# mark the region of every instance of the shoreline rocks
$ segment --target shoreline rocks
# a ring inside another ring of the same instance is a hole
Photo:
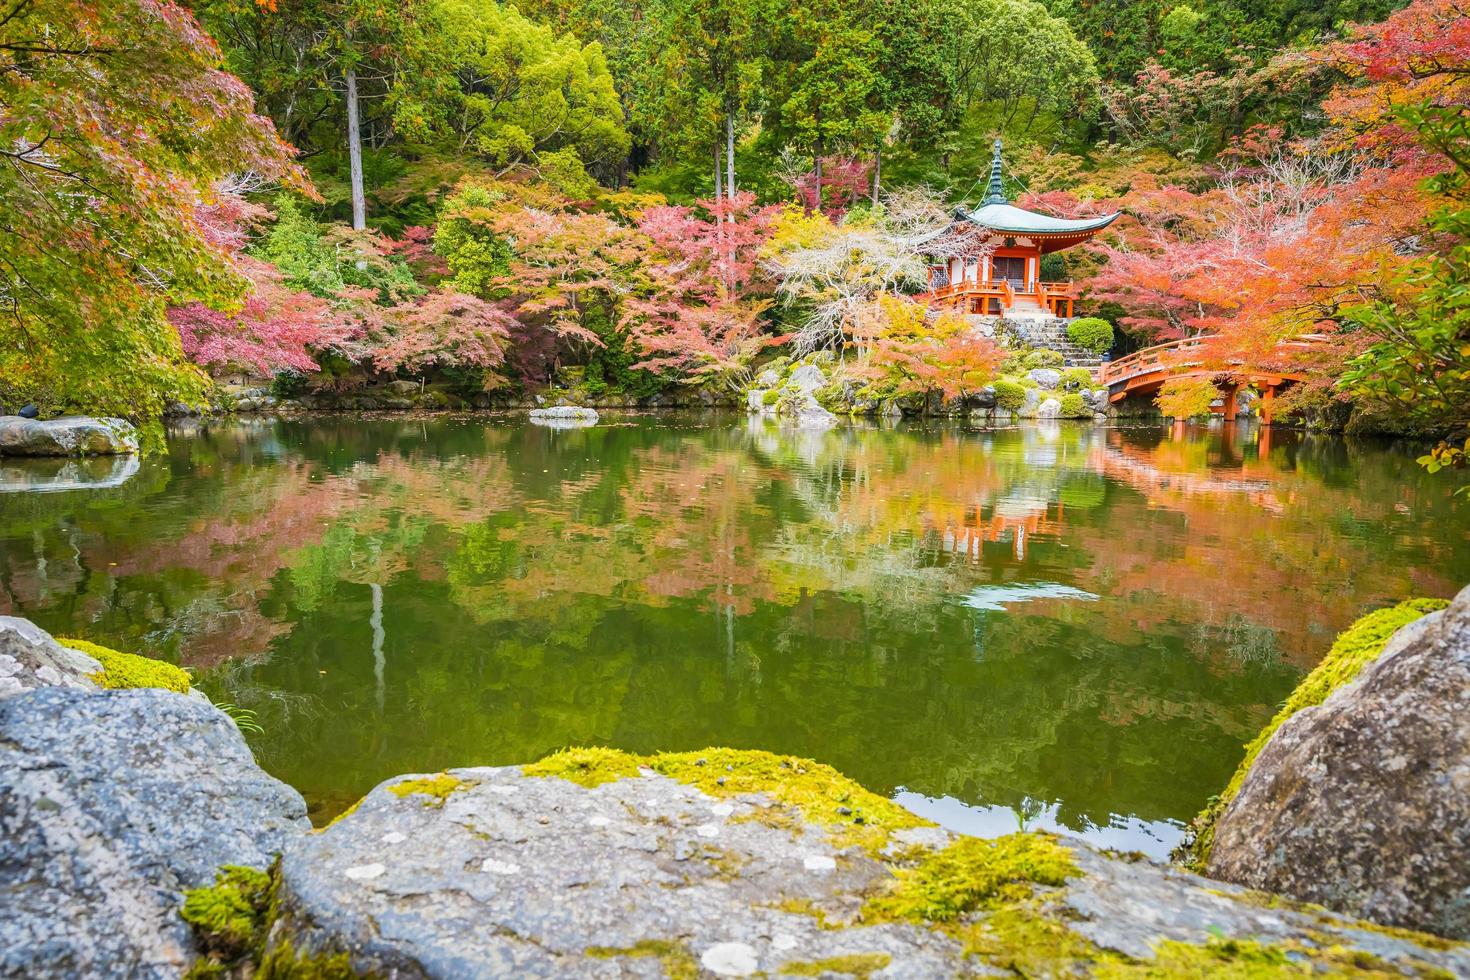
[[[376,975],[456,978],[533,977],[853,975],[894,977],[1025,975],[1204,976],[1234,970],[1470,976],[1470,947],[1380,927],[1064,837],[1022,831],[990,840],[953,835],[812,760],[730,748],[645,756],[598,748],[567,750],[530,765],[468,768],[389,778],[330,826],[311,833],[300,796],[259,769],[234,723],[207,701],[156,689],[92,691],[83,686],[25,689],[0,701],[0,975],[177,977],[195,965],[219,975]],[[85,676],[91,663],[59,663],[56,641],[24,620],[0,620],[0,650],[43,682]],[[193,932],[180,916],[187,890],[193,908],[225,907],[225,922],[192,912]],[[265,873],[216,872],[226,864],[271,870]]]
[[[0,416],[0,456],[41,457],[137,454],[139,447],[137,431],[131,423],[117,418],[66,417],[42,421],[18,416]]]

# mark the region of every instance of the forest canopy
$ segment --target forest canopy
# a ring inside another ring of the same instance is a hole
[[[1003,138],[1005,193],[1022,206],[1069,218],[1122,211],[1124,217],[1087,245],[1047,257],[1045,276],[1080,284],[1079,310],[1114,325],[1116,349],[1196,335],[1224,372],[1277,358],[1283,339],[1315,336],[1292,407],[1315,418],[1446,439],[1435,458],[1456,466],[1470,420],[1470,319],[1465,300],[1470,160],[1470,17],[1458,0],[1309,3],[959,0],[783,5],[761,0],[530,0],[520,6],[470,0],[115,0],[13,0],[0,9],[0,180],[12,217],[0,241],[0,401],[150,420],[171,403],[202,404],[216,379],[287,376],[292,387],[341,388],[397,377],[436,378],[466,391],[533,390],[577,377],[644,398],[672,384],[740,393],[767,358],[829,350],[880,397],[927,389],[961,395],[994,376],[1006,353],[912,302],[954,205],[978,203],[993,139]]]

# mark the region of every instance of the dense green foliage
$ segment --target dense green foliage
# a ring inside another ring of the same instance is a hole
[[[1070,217],[1125,211],[1104,236],[1044,259],[1042,275],[1083,285],[1073,342],[1101,353],[1124,331],[1127,344],[1198,333],[1223,338],[1213,356],[1232,369],[1271,359],[1281,339],[1311,331],[1330,338],[1281,413],[1354,402],[1358,426],[1444,438],[1432,465],[1465,468],[1466,342],[1466,16],[1450,0],[1349,0],[1324,7],[1209,0],[1186,4],[1012,0],[884,0],[859,7],[827,0],[792,9],[758,0],[537,0],[516,6],[467,0],[193,0],[184,6],[121,0],[96,19],[55,15],[87,6],[68,0],[58,7],[23,4],[0,25],[0,124],[9,134],[0,183],[25,219],[0,245],[11,312],[0,353],[0,402],[38,401],[46,414],[79,409],[150,421],[170,402],[201,402],[215,378],[292,371],[276,390],[340,389],[393,377],[438,382],[468,398],[501,387],[648,398],[674,383],[743,391],[769,347],[855,353],[850,379],[878,392],[964,397],[987,384],[1005,355],[955,323],[894,303],[927,281],[925,253],[957,203],[975,203],[993,137],[1003,135],[1005,192],[1022,204]],[[1062,366],[1061,355],[1039,354],[1021,369]],[[307,177],[276,132],[301,151]]]
[[[1106,352],[1114,343],[1114,333],[1112,325],[1106,320],[1096,317],[1080,317],[1067,324],[1067,335],[1069,340],[1082,347],[1097,353]]]

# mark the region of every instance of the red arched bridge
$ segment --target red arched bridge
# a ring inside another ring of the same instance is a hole
[[[1276,348],[1282,355],[1282,368],[1278,370],[1268,366],[1254,365],[1247,368],[1242,360],[1208,361],[1200,357],[1208,337],[1185,338],[1142,349],[1114,361],[1102,364],[1098,370],[1098,381],[1109,388],[1109,402],[1115,403],[1133,394],[1148,395],[1156,393],[1168,379],[1189,377],[1210,379],[1220,389],[1223,403],[1219,411],[1228,422],[1236,419],[1238,394],[1242,387],[1256,387],[1262,391],[1261,419],[1264,424],[1271,424],[1274,397],[1281,389],[1304,380],[1306,376],[1299,367],[1291,367],[1291,355],[1310,349],[1325,338],[1319,335],[1304,335],[1295,339],[1279,343]]]

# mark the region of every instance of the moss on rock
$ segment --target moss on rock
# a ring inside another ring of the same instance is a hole
[[[885,846],[891,830],[933,825],[890,800],[863,788],[832,768],[812,760],[760,751],[714,748],[701,751],[640,756],[606,748],[570,748],[522,768],[526,776],[557,776],[588,787],[639,774],[641,768],[661,774],[717,797],[762,792],[776,802],[796,809],[807,822],[829,829],[838,845],[859,845],[873,853]]]
[[[1031,898],[1037,885],[1058,887],[1080,874],[1069,851],[1051,835],[1040,833],[1016,833],[993,839],[960,838],[944,849],[928,852],[914,867],[899,869],[888,892],[869,901],[863,911],[863,920],[872,922],[899,919],[930,922],[949,922],[968,912],[1014,904]]]
[[[584,951],[587,956],[600,959],[653,957],[658,959],[668,980],[693,980],[699,973],[698,965],[693,955],[683,944],[666,940],[649,939],[640,941],[631,947],[613,947],[593,946]]]
[[[186,694],[190,689],[189,673],[176,665],[135,654],[121,652],[84,640],[72,638],[57,638],[58,643],[93,657],[102,664],[103,670],[91,676],[93,680],[104,688],[117,689],[140,688],[160,688]]]
[[[806,976],[820,976],[830,973],[845,974],[867,980],[873,973],[887,968],[892,961],[892,955],[885,953],[874,952],[842,955],[817,960],[789,962],[780,967],[780,973],[787,975]]]
[[[269,872],[242,866],[228,865],[218,869],[214,885],[186,891],[180,915],[193,929],[205,956],[191,970],[190,976],[201,977],[216,975],[242,961],[258,959],[262,952],[273,913],[277,880],[275,870]]]
[[[387,790],[400,798],[412,795],[422,795],[429,798],[424,804],[430,806],[442,806],[451,794],[466,785],[465,781],[447,773],[440,773],[432,776],[404,780],[390,785]]]
[[[1192,870],[1203,873],[1207,865],[1214,838],[1214,824],[1238,793],[1252,765],[1273,734],[1291,717],[1301,710],[1321,704],[1335,691],[1353,681],[1365,667],[1379,656],[1394,633],[1425,615],[1445,608],[1449,601],[1430,598],[1416,598],[1365,615],[1340,634],[1327,654],[1293,691],[1280,710],[1245,749],[1245,755],[1226,787],[1219,796],[1213,797],[1191,823],[1186,837],[1173,854],[1174,859]]]

